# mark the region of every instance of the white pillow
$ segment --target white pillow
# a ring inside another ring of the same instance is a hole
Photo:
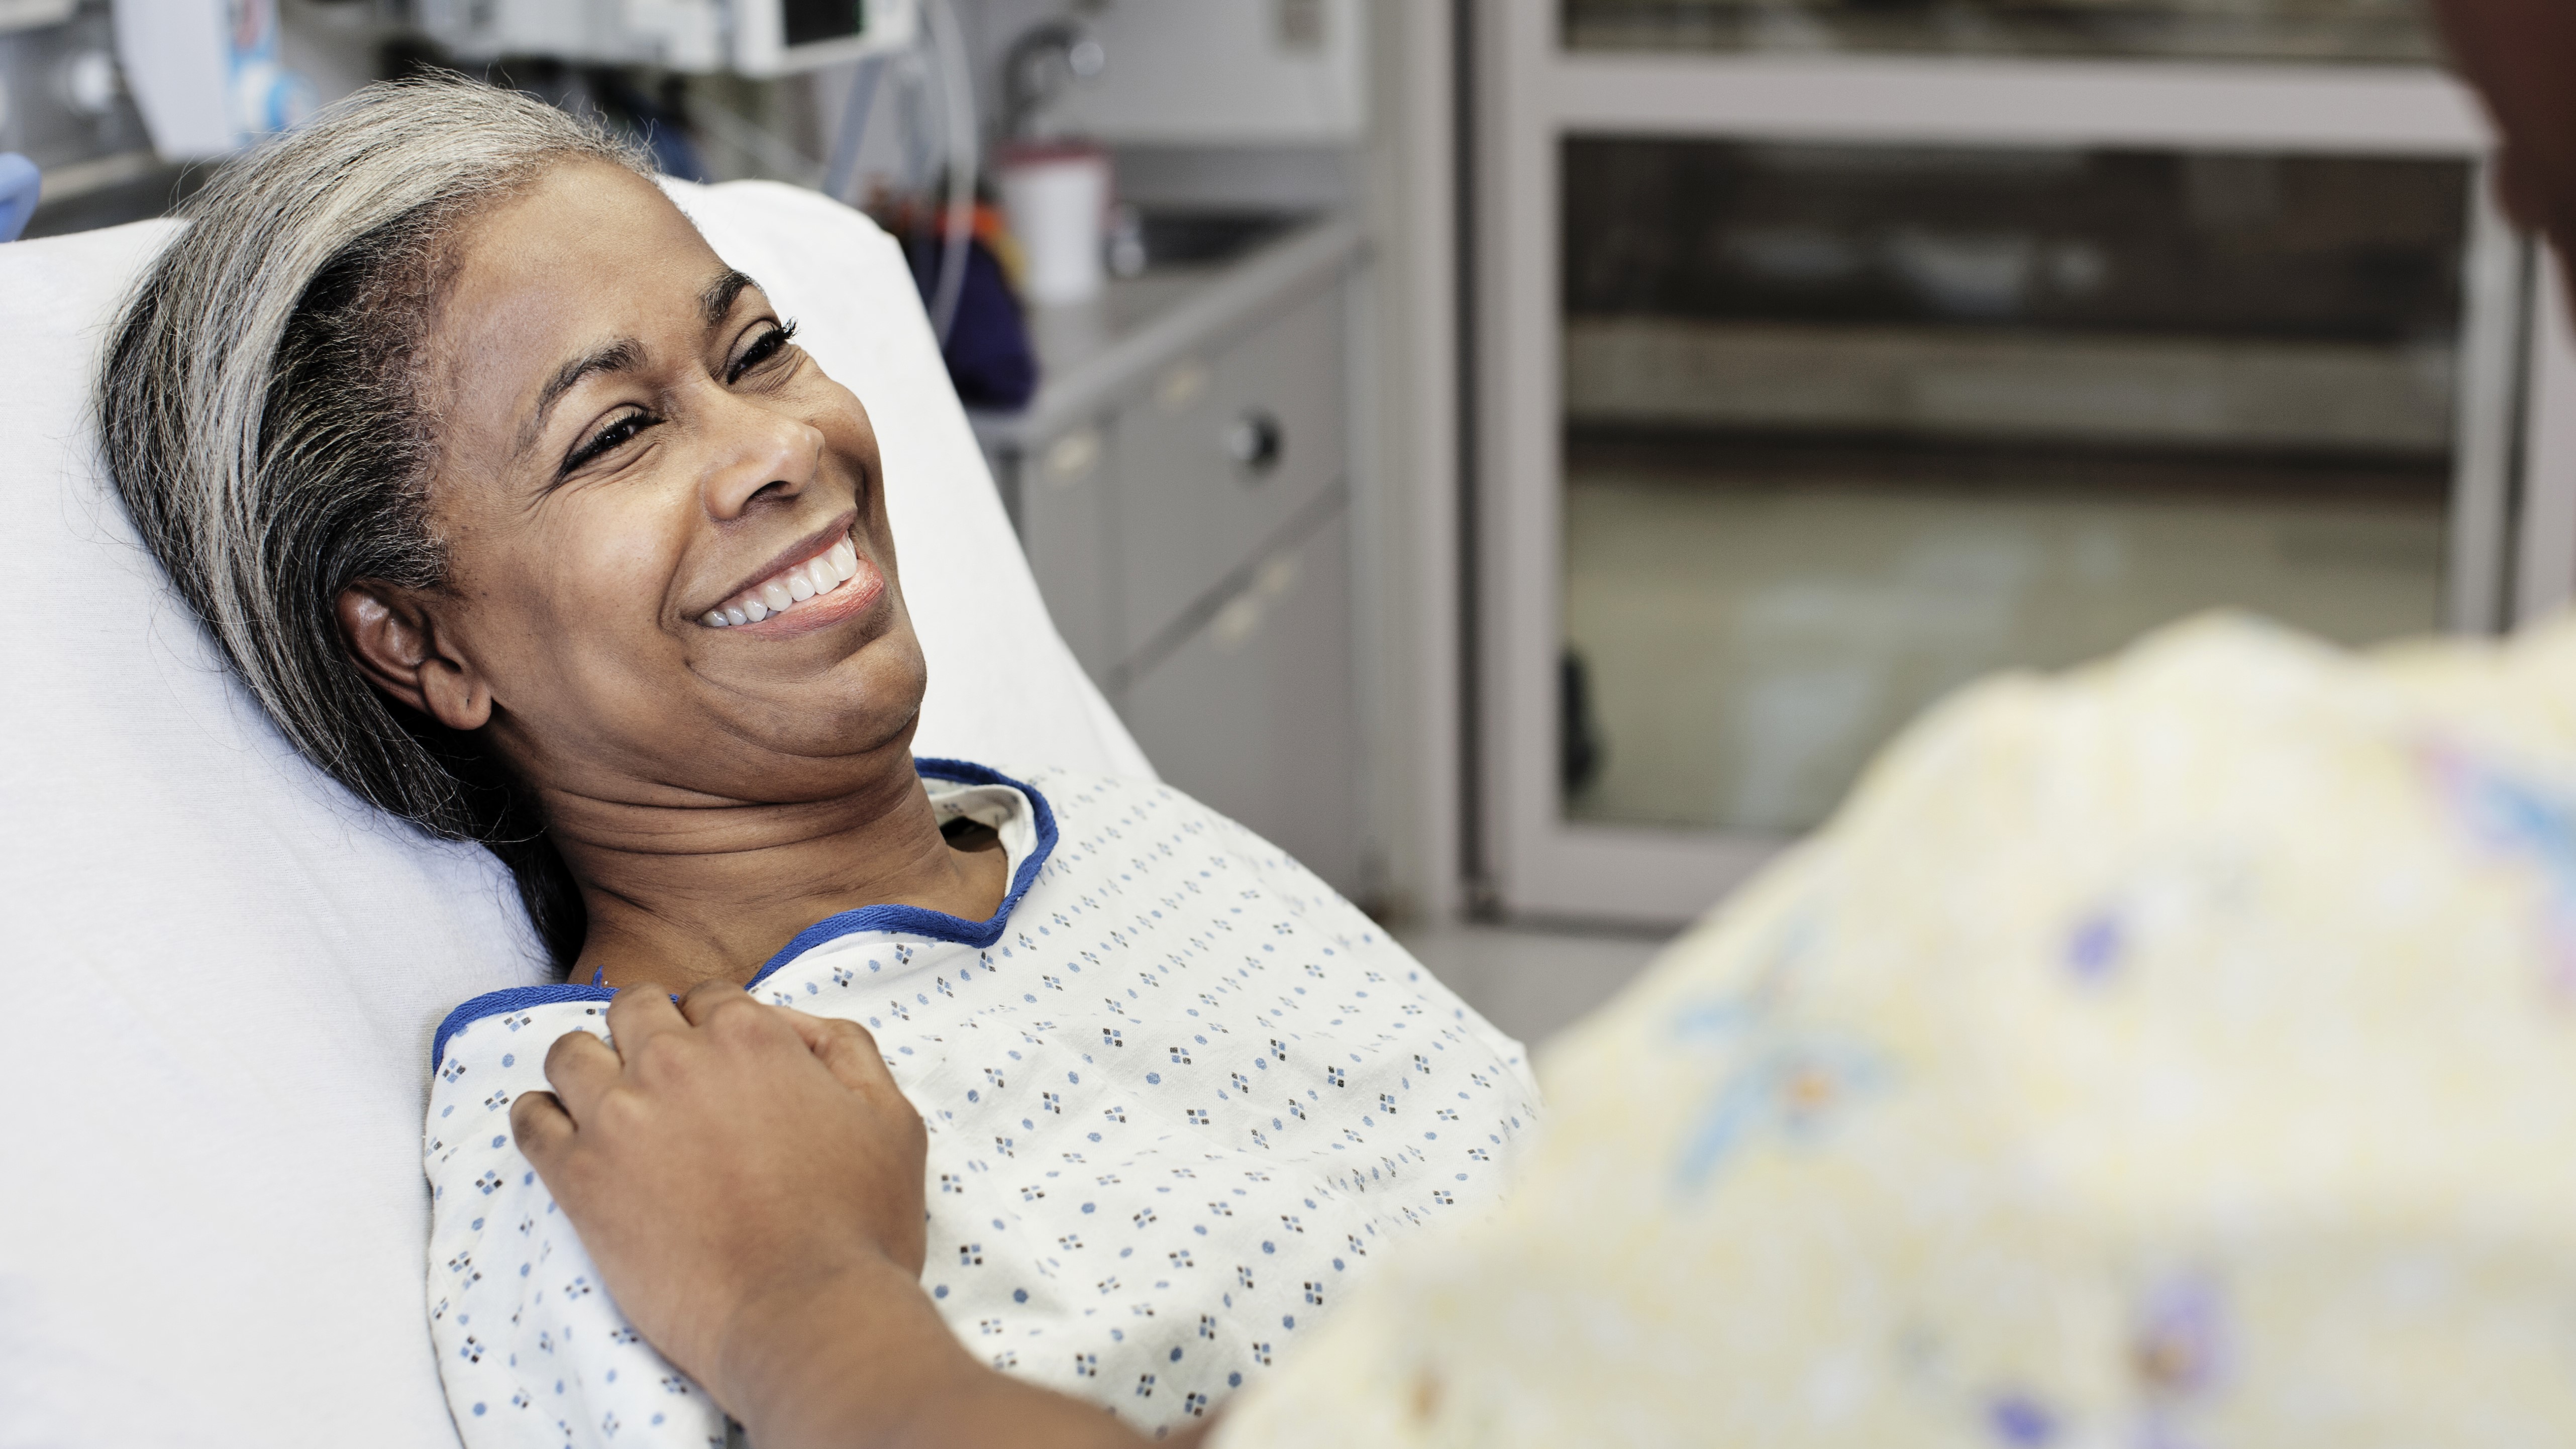
[[[174,226],[158,222],[0,247],[0,748],[0,1199],[0,1445],[455,1446],[424,1322],[425,1193],[418,1158],[431,1031],[457,1001],[544,976],[505,876],[479,849],[438,844],[377,816],[296,758],[221,664],[132,532],[98,465],[89,391],[105,329],[126,287]],[[860,216],[815,195],[772,184],[669,188],[722,255],[766,285],[824,367],[866,401],[882,444],[905,590],[932,667],[920,752],[1146,775],[1144,759],[1054,633],[945,373],[897,246]]]

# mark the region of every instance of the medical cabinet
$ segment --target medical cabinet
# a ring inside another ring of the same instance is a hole
[[[1473,10],[1476,594],[1481,867],[1491,903],[1510,915],[1678,923],[1829,813],[1882,742],[1955,689],[2003,669],[2072,667],[2191,613],[2240,608],[2351,647],[2440,630],[2494,631],[2566,599],[2576,566],[2576,468],[2565,453],[2572,390],[2552,273],[2492,205],[2485,125],[2469,93],[2440,69],[2427,18],[2412,0],[1572,0]]]

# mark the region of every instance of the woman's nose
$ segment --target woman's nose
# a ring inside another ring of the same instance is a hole
[[[801,420],[725,395],[708,416],[713,445],[701,485],[706,508],[718,520],[741,516],[760,498],[793,499],[812,483],[819,468],[824,439],[819,431]]]

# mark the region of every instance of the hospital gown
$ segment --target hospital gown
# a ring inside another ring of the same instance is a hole
[[[1991,682],[1935,713],[1878,762],[1839,817],[1673,949],[1636,986],[1541,1053],[1551,1112],[1523,1181],[1496,1220],[1403,1257],[1219,1424],[1219,1447],[1705,1445],[1893,1449],[2340,1449],[2576,1445],[2576,624],[2511,641],[2419,645],[2358,659],[2253,621],[2196,622],[2066,679]]]
[[[1494,1030],[1322,881],[1243,828],[1162,785],[1039,770],[1019,781],[971,764],[923,760],[919,767],[942,819],[966,815],[996,828],[1012,869],[1008,899],[983,923],[909,907],[878,906],[827,919],[790,941],[750,983],[755,998],[866,1024],[929,1130],[927,1291],[960,1341],[997,1368],[1104,1405],[1148,1432],[1189,1422],[1266,1369],[1367,1271],[1429,1226],[1491,1207],[1534,1119],[1537,1094],[1518,1045]],[[573,1232],[509,1135],[509,1101],[544,1084],[545,1050],[567,1030],[603,1034],[609,991],[570,985],[496,993],[461,1006],[440,1030],[423,1156],[434,1196],[427,1301],[445,1389],[468,1447],[723,1444],[724,1415],[622,1320]]]

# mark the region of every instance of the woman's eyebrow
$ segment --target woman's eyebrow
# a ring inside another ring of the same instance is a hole
[[[588,353],[568,361],[553,374],[540,390],[533,415],[519,437],[516,452],[524,453],[543,431],[551,409],[561,397],[585,378],[595,373],[625,371],[643,366],[646,349],[634,338],[620,338]]]
[[[701,294],[701,306],[706,323],[711,327],[724,322],[742,292],[758,288],[756,281],[741,271],[729,269],[708,284]]]

